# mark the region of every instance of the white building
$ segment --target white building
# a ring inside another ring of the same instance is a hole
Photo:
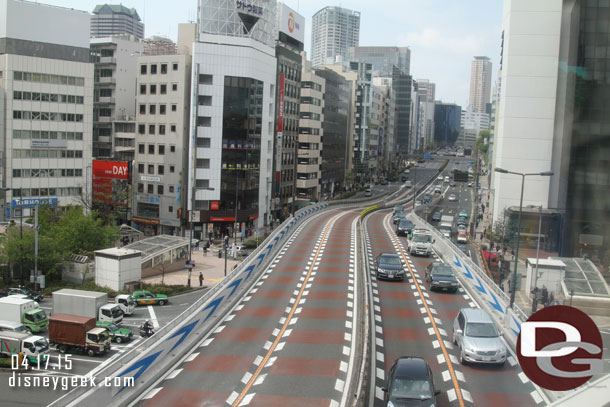
[[[482,113],[477,111],[473,106],[468,106],[466,110],[461,110],[461,129],[466,129],[475,130],[477,135],[481,130],[490,130],[490,115],[486,113]]]
[[[197,129],[190,139],[189,160],[189,211],[194,206],[192,217],[196,236],[207,237],[209,231],[214,231],[219,235],[234,232],[234,222],[239,222],[239,230],[252,230],[268,223],[270,212],[271,182],[276,80],[275,41],[276,1],[260,1],[229,3],[222,0],[200,1],[199,30],[198,39],[193,48],[193,73],[192,80],[196,87],[194,93],[198,104],[192,107],[191,128]]]
[[[322,9],[315,13],[312,18],[311,51],[313,68],[325,64],[331,65],[337,63],[348,63],[349,47],[357,47],[359,43],[360,13],[356,11],[349,10],[341,7],[331,6]]]
[[[89,62],[89,41],[90,15],[86,12],[35,3],[12,0],[0,0],[0,40],[4,45],[0,54],[0,91],[4,104],[0,113],[4,120],[0,125],[0,147],[2,151],[2,187],[7,187],[6,204],[2,202],[2,218],[20,216],[22,207],[24,216],[31,216],[31,208],[38,203],[47,203],[53,206],[77,204],[91,192],[87,172],[91,169],[93,109],[94,65]]]
[[[470,94],[469,104],[473,106],[474,110],[478,112],[486,112],[486,106],[490,101],[491,86],[492,64],[489,58],[485,56],[475,56],[471,65]]]

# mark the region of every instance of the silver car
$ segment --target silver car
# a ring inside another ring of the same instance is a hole
[[[465,308],[460,310],[453,323],[453,342],[458,346],[460,363],[464,364],[468,362],[488,364],[495,364],[504,365],[507,355],[507,350],[495,325],[489,314],[480,309],[474,308]]]

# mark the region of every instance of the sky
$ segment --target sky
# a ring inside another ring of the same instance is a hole
[[[502,0],[346,0],[339,2],[324,0],[284,0],[285,4],[302,14],[306,18],[305,49],[310,56],[311,50],[311,16],[325,6],[341,6],[361,13],[359,46],[408,46],[411,50],[411,73],[414,79],[428,79],[436,84],[436,99],[448,103],[456,103],[464,108],[468,103],[471,62],[474,56],[489,56],[493,64],[492,89],[498,69],[501,40]],[[160,35],[176,40],[178,24],[196,21],[197,0],[122,0],[123,5],[135,8],[145,24],[145,36]],[[91,12],[97,4],[103,3],[91,0],[44,0],[43,3],[83,10]]]

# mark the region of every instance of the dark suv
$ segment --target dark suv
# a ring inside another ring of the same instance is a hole
[[[408,236],[412,231],[414,227],[413,223],[410,220],[406,219],[401,219],[398,224],[396,231],[397,236]]]
[[[426,269],[426,280],[430,286],[430,290],[445,290],[455,292],[457,292],[459,285],[451,266],[438,263],[430,263]]]
[[[433,375],[428,364],[424,359],[417,357],[402,356],[395,361],[389,371],[387,377],[386,387],[382,389],[384,393],[384,405],[391,405],[395,407],[418,406],[432,406],[437,405],[436,397],[440,394],[440,390],[436,390]]]
[[[375,263],[376,269],[376,275],[377,279],[394,279],[398,280],[403,281],[405,277],[405,273],[403,265],[399,256],[395,254],[387,253],[382,253],[377,256]]]

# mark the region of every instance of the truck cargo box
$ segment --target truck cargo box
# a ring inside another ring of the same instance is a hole
[[[62,289],[52,293],[53,301],[53,314],[66,314],[83,316],[98,319],[98,310],[103,305],[108,304],[108,297],[107,293],[90,291],[70,289]]]
[[[49,318],[50,323],[49,328],[49,341],[53,343],[58,343],[80,345],[84,345],[86,342],[86,332],[96,327],[96,318],[65,314],[55,314]]]

